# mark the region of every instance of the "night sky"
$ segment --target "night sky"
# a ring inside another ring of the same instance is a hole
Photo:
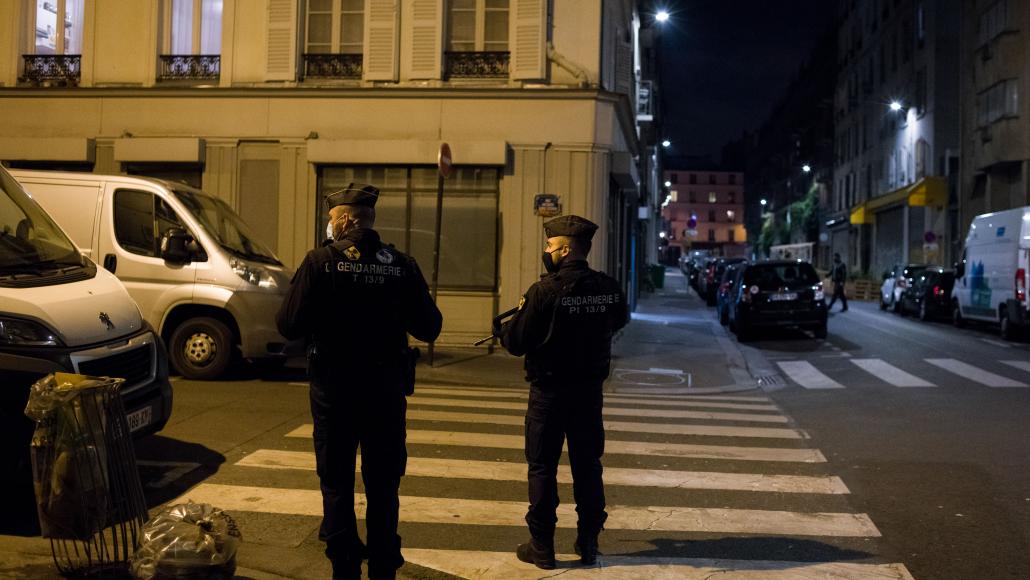
[[[674,143],[667,152],[671,158],[706,155],[718,163],[722,146],[739,137],[744,130],[757,129],[825,31],[832,27],[835,0],[667,0],[671,19],[663,24],[661,56],[662,96],[664,103],[664,137]]]

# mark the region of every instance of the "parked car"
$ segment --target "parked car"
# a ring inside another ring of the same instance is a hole
[[[823,286],[816,271],[810,263],[802,261],[768,261],[748,264],[741,266],[741,282],[729,308],[729,325],[741,341],[750,340],[759,328],[797,327],[812,330],[817,338],[825,338],[827,334],[827,311]]]
[[[720,323],[725,326],[729,324],[729,306],[732,299],[735,294],[740,282],[743,265],[747,263],[745,262],[728,265],[725,270],[719,287],[717,293],[717,300],[716,307]]]
[[[952,295],[953,319],[957,326],[967,320],[974,320],[998,324],[1003,338],[1011,341],[1030,323],[1028,312],[1027,277],[1030,263],[1030,206],[976,216],[972,221],[961,260],[956,266],[956,279]]]
[[[706,280],[704,297],[708,306],[717,306],[717,296],[724,272],[729,265],[736,264],[743,262],[744,258],[720,258],[715,260],[711,267],[710,277],[706,271]]]
[[[0,386],[0,463],[3,467],[0,482],[8,491],[7,481],[17,487],[31,489],[29,446],[34,424],[23,414],[32,384],[49,373],[58,372],[125,378],[121,391],[130,430],[136,437],[162,430],[171,415],[172,392],[164,346],[157,332],[146,322],[121,281],[81,254],[67,234],[21,187],[4,168],[0,167]]]
[[[920,274],[908,288],[902,293],[901,302],[901,314],[916,313],[921,321],[944,315],[950,316],[951,302],[951,294],[955,280],[954,271],[941,268],[929,268]]]
[[[701,261],[697,273],[697,277],[696,290],[699,297],[706,300],[709,285],[714,285],[718,282],[715,278],[715,269],[717,258],[708,257]]]
[[[147,320],[166,341],[173,368],[186,378],[213,379],[223,374],[236,356],[266,362],[286,362],[286,341],[278,332],[274,319],[293,275],[224,201],[183,184],[156,179],[119,175],[15,170],[12,174],[67,232],[82,253],[93,258],[121,280]]]
[[[921,273],[932,266],[924,264],[913,264],[903,265],[897,264],[889,271],[884,273],[880,294],[880,307],[882,311],[890,308],[895,312],[900,312],[901,306],[901,294],[914,280]]]

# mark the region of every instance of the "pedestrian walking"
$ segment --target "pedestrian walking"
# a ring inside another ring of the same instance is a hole
[[[602,417],[602,384],[609,374],[612,334],[627,324],[628,312],[625,296],[616,280],[589,268],[587,258],[597,225],[577,215],[559,217],[544,223],[547,245],[542,257],[547,273],[528,289],[512,319],[494,331],[511,354],[525,357],[526,377],[531,386],[525,425],[525,454],[528,465],[528,494],[530,503],[526,519],[532,539],[516,548],[517,558],[543,569],[555,568],[554,536],[559,502],[556,476],[563,443],[567,439],[578,518],[575,550],[584,565],[595,564],[598,551],[598,536],[606,520],[601,461],[605,438]]]
[[[830,271],[830,278],[833,285],[833,291],[831,299],[827,308],[828,312],[831,309],[838,298],[842,301],[842,312],[848,311],[847,300],[845,293],[845,289],[847,277],[847,270],[846,266],[842,261],[839,253],[834,253],[834,263]]]
[[[314,346],[309,355],[310,395],[316,465],[323,501],[323,519],[318,533],[333,568],[333,578],[360,579],[362,559],[367,558],[370,579],[392,579],[403,562],[398,526],[398,488],[406,467],[405,426],[406,398],[414,384],[414,362],[407,345],[407,333],[422,341],[434,341],[441,330],[442,316],[431,297],[423,275],[413,259],[384,243],[373,228],[379,191],[374,186],[353,184],[326,197],[332,244],[310,251],[298,268],[277,317],[278,331],[288,339],[311,337]],[[361,473],[367,502],[366,519],[367,549],[358,536],[353,503],[356,450],[361,445]]]

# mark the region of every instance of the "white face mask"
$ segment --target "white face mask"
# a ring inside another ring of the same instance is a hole
[[[331,240],[334,239],[334,235],[333,224],[331,219],[327,225],[326,232],[326,237]]]

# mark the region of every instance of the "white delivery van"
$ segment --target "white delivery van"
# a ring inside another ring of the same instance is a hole
[[[155,432],[164,427],[171,413],[172,396],[166,355],[160,337],[145,320],[120,281],[83,256],[59,226],[19,187],[18,183],[0,166],[0,442],[2,478],[29,482],[27,461],[33,423],[23,414],[31,384],[52,371],[126,378],[122,393],[131,429],[136,436]]]
[[[965,319],[999,323],[1003,338],[1012,339],[1020,328],[1029,323],[1027,290],[1028,258],[1030,251],[1030,206],[976,216],[972,221],[961,260],[955,265],[956,279],[952,295],[953,317],[956,325],[961,325]]]
[[[213,379],[223,374],[239,351],[245,359],[285,361],[285,341],[278,332],[274,319],[293,275],[224,201],[186,185],[149,178],[119,175],[11,170],[12,174],[69,234],[82,252],[120,278],[148,321],[165,340],[173,369],[189,379]]]

